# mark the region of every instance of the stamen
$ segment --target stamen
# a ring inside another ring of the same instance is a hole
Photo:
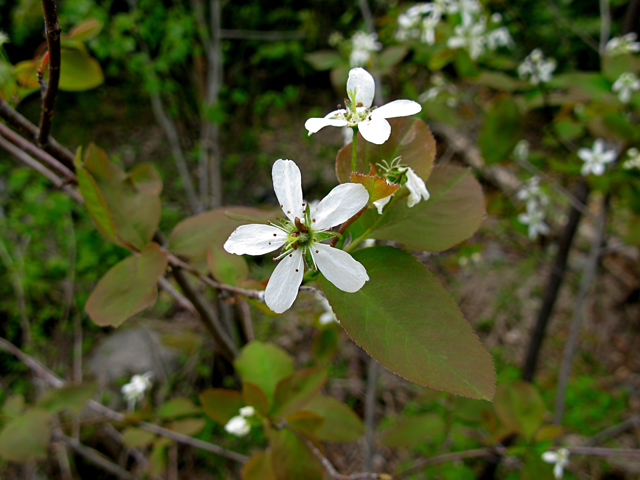
[[[280,205],[280,208],[283,208],[283,205]]]
[[[292,212],[288,211],[287,210],[287,214],[290,214]]]
[[[289,254],[289,257],[292,257],[292,254]]]
[[[300,269],[295,269],[296,272],[300,271],[298,270]]]
[[[312,222],[315,223],[316,221],[315,217],[313,220],[312,218]]]
[[[319,253],[319,250],[315,250],[315,253]]]
[[[269,245],[271,245],[271,242],[268,242]]]
[[[276,237],[278,235],[274,233],[273,236]]]

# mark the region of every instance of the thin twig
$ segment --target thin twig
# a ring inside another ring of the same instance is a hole
[[[67,184],[54,173],[29,155],[2,137],[0,135],[0,146],[12,154],[21,161],[30,167],[34,169],[49,179],[56,187],[64,190],[79,203],[84,204],[84,202],[81,196],[72,186]]]
[[[305,444],[320,461],[328,475],[334,480],[391,480],[393,477],[387,474],[369,473],[357,473],[349,475],[343,475],[338,472],[333,465],[311,441],[303,435],[291,427],[287,425],[288,428],[297,435],[299,439],[305,443]]]
[[[197,311],[191,302],[181,293],[164,277],[160,277],[157,284],[173,297],[176,302],[182,308],[196,315]]]
[[[239,310],[241,314],[242,322],[245,338],[247,342],[251,342],[255,339],[252,322],[250,309],[247,300],[241,299],[237,304]]]
[[[58,20],[56,6],[54,0],[42,0],[42,4],[44,13],[45,29],[48,49],[48,79],[46,91],[42,100],[42,107],[39,130],[37,141],[38,145],[46,145],[48,141],[60,77],[61,57],[60,37],[61,29]]]
[[[555,405],[554,423],[560,426],[564,412],[564,403],[567,383],[570,373],[574,355],[577,345],[580,328],[582,321],[585,302],[592,283],[596,274],[597,268],[599,262],[606,226],[606,222],[610,204],[610,194],[606,194],[603,199],[595,235],[593,239],[589,256],[580,285],[578,295],[574,303],[574,310],[569,333],[560,367]]]
[[[619,435],[629,429],[633,427],[640,427],[640,415],[637,415],[626,420],[616,425],[610,427],[606,429],[592,437],[586,442],[585,442],[584,446],[595,446],[599,444],[608,439],[613,438]]]
[[[483,458],[499,456],[504,454],[504,448],[500,447],[488,447],[486,448],[449,453],[425,459],[418,462],[414,465],[398,473],[393,476],[394,480],[400,479],[417,472],[430,465],[436,465],[448,462],[472,458]]]
[[[57,171],[63,178],[66,183],[75,183],[77,180],[75,174],[68,168],[45,151],[42,149],[29,142],[18,134],[9,129],[8,127],[0,123],[0,135],[7,139],[13,144],[28,154]]]
[[[220,38],[225,39],[252,40],[267,41],[298,40],[304,39],[306,35],[304,33],[300,32],[256,31],[250,30],[220,29]]]
[[[240,463],[244,463],[249,459],[246,456],[226,449],[217,445],[190,437],[167,429],[156,425],[143,422],[140,422],[135,425],[142,429],[187,445],[217,454]],[[0,337],[0,349],[15,356],[50,385],[55,388],[62,388],[66,383],[43,365],[32,357],[26,354],[10,342],[5,339]],[[119,422],[124,422],[128,420],[126,416],[107,407],[93,400],[89,400],[87,406],[107,419]]]
[[[364,412],[365,416],[364,420],[365,430],[364,439],[365,443],[364,448],[364,470],[368,472],[371,470],[374,451],[373,447],[373,443],[375,431],[375,423],[376,397],[377,383],[379,371],[379,363],[372,357],[368,357],[368,366]]]
[[[575,446],[573,447],[564,447],[570,454],[575,455],[605,456],[623,456],[633,458],[640,459],[640,449],[623,449],[595,447]]]
[[[600,56],[604,56],[606,53],[606,46],[609,40],[610,35],[611,21],[611,16],[609,0],[599,0],[601,22],[599,50]]]
[[[114,475],[123,480],[134,480],[135,477],[116,464],[110,461],[93,449],[84,445],[77,440],[66,436],[63,433],[54,431],[52,434],[53,439],[60,441],[66,444],[76,452],[90,462],[100,467],[106,471]]]
[[[32,123],[10,106],[0,97],[0,117],[22,133],[29,141],[35,143],[39,132],[38,127]],[[69,150],[58,143],[55,139],[50,136],[47,143],[42,148],[48,153],[68,167],[73,169],[75,155]]]

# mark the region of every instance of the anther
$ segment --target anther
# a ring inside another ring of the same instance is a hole
[[[274,233],[273,236],[276,237],[278,235]]]
[[[292,254],[289,254],[289,257],[292,257]]]
[[[295,269],[296,272],[300,271],[298,270],[300,269]]]
[[[283,205],[280,205],[280,208],[283,208]]]
[[[315,238],[312,240],[315,242],[317,242],[317,239]]]
[[[312,222],[315,223],[316,221],[316,219],[312,219]]]
[[[287,210],[287,214],[290,214],[292,212],[288,211]]]
[[[316,250],[315,253],[319,253],[319,250]]]
[[[271,242],[268,242],[269,245],[271,245]]]

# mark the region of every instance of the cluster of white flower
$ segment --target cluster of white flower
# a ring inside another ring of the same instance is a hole
[[[351,38],[350,67],[360,67],[365,66],[371,58],[373,52],[381,51],[382,45],[378,40],[377,33],[368,33],[361,31],[357,31]]]
[[[410,209],[422,200],[428,200],[430,196],[423,179],[416,174],[410,167],[401,164],[401,157],[397,157],[390,164],[383,160],[383,163],[378,165],[382,171],[382,177],[391,183],[402,184],[406,186],[409,192],[407,199],[407,205]],[[383,213],[384,206],[388,204],[393,196],[393,194],[373,202],[376,207],[379,214]]]
[[[447,82],[443,75],[439,72],[435,72],[432,76],[431,79],[433,86],[421,94],[418,98],[420,102],[425,103],[435,99],[443,93],[449,94],[446,102],[448,106],[455,107],[458,103],[458,97],[457,99],[458,89],[454,84]]]
[[[640,90],[640,80],[633,72],[623,72],[620,76],[614,83],[612,86],[612,91],[618,94],[619,100],[623,103],[628,103],[631,99],[632,93]]]
[[[564,469],[569,463],[569,457],[570,453],[568,449],[564,448],[560,448],[555,451],[547,451],[542,454],[542,459],[547,463],[554,464],[554,468],[553,471],[554,477],[558,480],[563,477]]]
[[[152,372],[147,372],[142,375],[133,375],[130,380],[130,382],[122,386],[121,391],[130,411],[134,411],[136,402],[141,400],[144,396],[145,391],[151,387],[151,382]]]
[[[506,27],[498,27],[487,32],[487,16],[482,14],[482,4],[476,0],[437,0],[433,2],[416,4],[398,17],[398,29],[396,33],[397,40],[404,41],[417,38],[424,43],[431,45],[436,44],[435,30],[445,14],[449,15],[459,13],[462,23],[455,26],[454,31],[455,35],[448,39],[447,46],[452,49],[465,48],[474,61],[480,57],[487,49],[494,50],[501,46],[510,47],[514,44]],[[502,19],[501,15],[495,14],[491,16],[492,23],[499,23]]]
[[[517,192],[517,198],[526,203],[526,213],[522,213],[518,216],[518,220],[522,223],[528,226],[528,235],[531,240],[535,240],[540,235],[545,235],[549,233],[549,226],[544,222],[545,212],[545,208],[549,203],[549,198],[547,194],[541,190],[539,177],[533,177]]]
[[[578,150],[578,155],[584,162],[581,171],[582,176],[586,176],[592,173],[597,176],[603,175],[607,164],[613,162],[617,158],[617,154],[614,149],[606,150],[606,145],[604,139],[596,139],[592,149],[582,148]]]
[[[634,31],[621,37],[615,37],[609,40],[605,48],[608,55],[613,56],[622,55],[632,53],[640,52],[640,42],[637,42],[637,35]]]
[[[627,154],[629,158],[623,163],[623,169],[640,169],[640,152],[637,148],[633,147],[633,148],[628,149]]]
[[[255,411],[253,407],[249,406],[244,407],[240,408],[239,413],[241,414],[231,418],[226,424],[224,428],[229,433],[240,437],[244,436],[248,434],[251,428],[251,426],[247,419],[255,415]]]
[[[545,59],[541,50],[539,49],[534,49],[525,59],[522,64],[518,67],[518,73],[521,79],[529,79],[532,85],[537,85],[542,82],[545,83],[549,82],[556,67],[556,62],[554,58]]]

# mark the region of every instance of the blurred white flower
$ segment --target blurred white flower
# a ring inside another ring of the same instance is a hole
[[[635,168],[640,169],[640,152],[637,148],[633,147],[633,148],[628,149],[627,154],[629,158],[623,163],[623,169],[631,169]]]
[[[578,155],[584,162],[581,171],[582,176],[587,176],[590,172],[598,176],[603,174],[605,170],[606,164],[613,162],[616,159],[617,155],[615,150],[606,150],[606,145],[604,139],[596,139],[592,149],[582,148],[578,150]]]
[[[612,90],[614,93],[618,93],[619,100],[623,103],[628,103],[631,99],[632,93],[640,90],[640,80],[633,72],[623,72],[620,76],[614,83],[612,86]]]
[[[513,151],[514,156],[517,161],[527,161],[529,156],[529,142],[525,139],[521,139],[516,145]]]
[[[128,404],[128,409],[132,412],[135,408],[135,403],[143,398],[145,391],[151,387],[151,382],[152,372],[147,372],[142,375],[133,375],[130,380],[130,382],[122,386],[121,391],[125,400]]]
[[[425,103],[434,99],[438,97],[442,93],[447,93],[453,96],[457,95],[458,91],[455,85],[447,82],[443,75],[439,72],[435,72],[431,78],[431,82],[434,86],[430,88],[421,94],[418,99],[420,102]]]
[[[609,40],[606,46],[606,52],[611,56],[621,55],[631,53],[635,53],[640,51],[640,42],[636,42],[637,35],[634,31],[621,37],[615,37]]]
[[[376,39],[378,38],[376,33],[369,34],[362,31],[357,31],[351,38],[352,49],[350,56],[350,67],[360,67],[365,66],[370,59],[372,52],[376,52],[382,50],[382,44]]]
[[[329,324],[333,322],[337,322],[337,319],[327,299],[322,295],[316,292],[315,297],[325,311],[319,316],[319,322],[321,325],[325,325]]]
[[[540,208],[538,204],[527,204],[527,212],[519,214],[518,218],[519,222],[528,225],[528,235],[531,240],[535,240],[540,235],[545,235],[550,232],[548,225],[543,221],[545,216],[544,211]],[[532,209],[529,208],[531,205]]]
[[[502,16],[501,14],[496,12],[497,13],[493,13],[490,18],[492,23],[500,23],[502,20]]]
[[[322,118],[309,118],[304,124],[310,135],[327,126],[345,127],[343,126],[353,127],[357,126],[360,133],[365,140],[380,145],[387,141],[391,133],[391,127],[387,119],[392,118],[413,115],[421,111],[422,107],[419,103],[409,100],[396,100],[377,108],[372,108],[375,91],[375,82],[372,76],[363,68],[352,68],[349,73],[347,84],[347,91],[348,99],[344,108],[331,112]]]
[[[522,201],[526,202],[528,211],[536,209],[538,205],[545,206],[549,204],[549,198],[547,194],[541,190],[539,177],[535,176],[527,181],[517,192],[517,198]]]
[[[564,468],[569,464],[569,457],[570,453],[568,449],[564,448],[560,448],[556,451],[547,451],[542,454],[542,459],[547,463],[554,464],[554,470],[553,468],[554,477],[559,480],[563,477]]]
[[[432,45],[435,43],[435,29],[440,22],[444,14],[452,14],[458,12],[459,8],[459,0],[436,0],[432,2],[417,4],[411,7],[404,13],[398,16],[398,25],[399,29],[396,32],[396,40],[403,41],[413,38],[419,38],[423,42]]]
[[[339,32],[333,32],[329,37],[328,41],[329,45],[335,47],[341,44],[344,40],[344,39],[343,35]]]
[[[246,406],[241,408],[240,408],[239,412],[241,416],[247,418],[255,415],[255,411],[254,407],[250,406]]]
[[[244,416],[240,415],[231,418],[226,424],[224,428],[227,432],[236,436],[241,437],[247,435],[250,431],[251,427]]]
[[[513,48],[514,43],[510,34],[506,27],[502,26],[489,32],[486,37],[487,46],[491,51],[495,50],[499,47],[504,47]]]
[[[539,49],[534,49],[525,59],[522,64],[518,68],[518,73],[521,79],[529,78],[532,85],[537,85],[541,82],[545,83],[551,81],[552,74],[556,67],[556,61],[552,58],[546,59],[545,61],[542,51]]]
[[[472,60],[477,60],[484,52],[487,39],[484,33],[486,27],[484,19],[481,19],[475,23],[471,20],[467,22],[464,20],[462,25],[457,25],[454,29],[454,36],[450,37],[447,42],[447,46],[452,49],[456,49],[463,48],[467,50]]]
[[[3,44],[8,43],[9,43],[10,40],[8,35],[4,32],[0,30],[0,48]]]

